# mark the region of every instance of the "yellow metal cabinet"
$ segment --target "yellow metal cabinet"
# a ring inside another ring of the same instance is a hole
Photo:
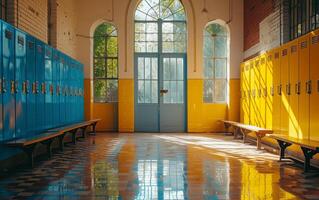
[[[256,118],[255,114],[256,110],[256,104],[255,99],[256,95],[255,78],[255,73],[254,69],[255,61],[253,60],[251,60],[250,63],[249,73],[250,77],[250,109],[249,108],[250,114],[250,123],[251,125],[255,125],[256,123]]]
[[[299,80],[299,65],[298,60],[299,62],[298,45],[298,40],[295,40],[290,43],[289,49],[290,53],[289,60],[289,82],[287,86],[286,90],[289,90],[287,95],[289,95],[289,104],[285,107],[289,108],[288,119],[289,126],[288,131],[289,135],[293,137],[298,137],[299,128],[299,124],[298,120],[299,116],[298,102],[299,98],[299,90],[298,86]]]
[[[266,128],[268,129],[272,129],[273,127],[273,97],[274,93],[273,80],[273,51],[269,52],[268,51],[266,58],[266,66],[265,64],[266,72],[266,78],[265,103],[265,112]]]
[[[244,102],[244,109],[243,107],[244,113],[244,118],[243,120],[244,124],[250,124],[250,63],[247,61],[244,66],[244,77],[243,75],[244,83]]]
[[[281,76],[280,78],[281,70],[280,66],[281,60],[280,62],[281,56],[280,57],[281,52],[281,48],[276,48],[278,49],[274,49],[273,54],[273,86],[274,90],[273,103],[273,129],[275,133],[280,133],[280,127],[281,115],[280,111],[281,105]]]
[[[298,137],[304,139],[308,139],[309,137],[309,105],[310,97],[309,99],[310,94],[309,69],[309,35],[306,35],[300,38],[299,39],[298,45],[299,55],[299,73],[300,85],[299,106],[299,126],[300,131]]]
[[[259,101],[259,114],[260,118],[259,123],[259,127],[265,128],[266,126],[266,110],[265,112],[266,106],[266,102],[267,92],[266,85],[267,81],[266,72],[266,62],[267,54],[263,54],[260,56],[260,60],[259,73],[260,71],[259,78],[259,89],[258,93]]]
[[[312,92],[310,96],[310,135],[309,135],[311,140],[315,140],[319,141],[319,30],[310,33],[310,79],[312,86]]]
[[[288,130],[289,122],[288,118],[290,106],[289,108],[289,93],[288,89],[289,85],[289,59],[290,53],[289,49],[290,49],[290,43],[283,45],[281,50],[281,54],[280,69],[281,67],[280,79],[281,93],[280,98],[281,96],[280,105],[281,103],[280,112],[280,119],[281,117],[280,124],[280,133],[283,134],[288,134]]]
[[[240,68],[240,122],[243,123],[244,121],[244,113],[245,95],[244,78],[245,63],[241,63]]]
[[[254,73],[254,86],[255,90],[254,107],[254,112],[255,116],[254,117],[255,121],[253,125],[258,126],[260,126],[261,122],[260,102],[260,57],[256,57],[254,67],[253,69]]]

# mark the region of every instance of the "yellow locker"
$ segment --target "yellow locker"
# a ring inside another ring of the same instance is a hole
[[[245,95],[244,102],[244,118],[243,120],[244,124],[250,124],[250,64],[249,62],[245,62],[244,69],[244,77],[243,75],[244,83],[244,97]]]
[[[266,67],[265,65],[266,71],[266,91],[265,96],[266,94],[265,101],[265,109],[266,127],[268,129],[272,129],[273,127],[273,119],[272,121],[273,115],[273,97],[274,93],[273,80],[273,51],[269,52],[268,51],[266,58]]]
[[[290,47],[290,43],[283,45],[281,49],[281,57],[280,66],[281,70],[280,77],[281,93],[280,97],[281,95],[280,105],[281,103],[280,112],[280,119],[281,117],[280,124],[280,133],[283,134],[288,134],[289,119],[288,121],[288,119],[290,106],[289,105],[289,62],[290,50],[289,52]]]
[[[280,133],[280,127],[281,115],[280,111],[281,107],[281,82],[281,78],[280,73],[281,75],[281,69],[280,65],[281,61],[281,55],[280,57],[281,52],[281,48],[275,48],[273,52],[273,77],[273,86],[274,90],[273,103],[273,129],[275,133]]]
[[[298,137],[299,127],[299,121],[298,123],[299,115],[298,103],[299,97],[298,91],[299,75],[299,66],[298,59],[299,61],[298,46],[298,40],[293,40],[295,41],[290,42],[290,46],[289,51],[290,51],[289,62],[289,83],[287,86],[289,98],[289,105],[288,103],[289,110],[288,121],[289,125],[288,132],[290,136],[294,137]]]
[[[255,117],[254,115],[255,123],[252,125],[259,126],[260,126],[261,122],[260,102],[260,58],[259,56],[255,58],[254,73],[254,86],[255,90],[254,107],[254,111]]]
[[[266,126],[266,110],[265,112],[266,105],[266,95],[267,97],[266,91],[267,93],[266,86],[266,81],[267,83],[266,74],[266,60],[267,54],[262,54],[260,57],[260,61],[259,70],[260,74],[259,75],[259,90],[258,94],[259,98],[259,117],[260,115],[259,127],[265,128]]]
[[[256,111],[255,105],[256,107],[255,102],[256,91],[255,84],[255,73],[254,68],[255,62],[254,60],[250,60],[249,74],[250,76],[250,110],[249,108],[250,114],[250,123],[251,125],[255,125],[256,120],[255,117],[255,109]]]
[[[310,80],[312,84],[312,92],[310,96],[310,130],[309,135],[311,140],[315,140],[319,141],[319,88],[319,37],[319,30],[317,30],[311,33],[310,34],[311,39],[310,50]]]
[[[244,121],[244,111],[245,97],[244,80],[244,75],[245,63],[241,63],[240,68],[240,122],[243,123]]]
[[[299,54],[299,73],[300,85],[299,106],[299,123],[300,131],[298,137],[304,139],[308,139],[309,137],[309,105],[310,97],[309,99],[310,89],[310,84],[309,80],[310,76],[309,67],[309,35],[305,35],[305,36],[299,38],[298,46]]]

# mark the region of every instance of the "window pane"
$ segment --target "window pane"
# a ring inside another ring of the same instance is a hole
[[[151,67],[150,58],[145,58],[145,79],[151,79]]]
[[[227,42],[225,37],[216,37],[215,40],[215,49],[216,57],[220,58],[228,56],[226,54],[226,52]]]
[[[113,67],[114,69],[113,63],[113,59],[107,59],[107,78],[112,78],[113,76]]]
[[[151,95],[151,81],[147,81],[143,82],[145,83],[145,103],[151,103],[151,98],[152,100]]]
[[[152,79],[158,79],[158,59],[156,58],[152,58]]]
[[[118,48],[117,41],[117,37],[109,37],[107,41],[108,42],[107,45],[107,56],[112,57],[117,57],[118,51],[117,46]]]
[[[138,79],[144,79],[145,75],[144,77],[144,58],[138,58]]]
[[[116,80],[107,80],[107,102],[117,102],[118,100],[118,81]]]
[[[106,41],[105,37],[95,37],[94,40],[94,56],[97,57],[104,57],[106,53]]]
[[[104,80],[95,80],[94,83],[94,92],[95,102],[106,102],[106,95],[107,97],[106,92],[107,88],[106,81]]]
[[[204,88],[203,95],[205,104],[206,103],[212,103],[213,101],[213,80],[204,80]]]
[[[144,91],[145,85],[144,87],[144,82],[143,80],[139,80],[138,83],[138,103],[143,103],[145,102],[145,98],[144,98],[145,96]]]
[[[211,59],[204,59],[204,77],[207,78],[212,78],[214,75],[214,73],[213,62],[215,62]]]
[[[152,81],[152,103],[158,103],[158,82],[156,81]]]
[[[215,74],[216,78],[225,78],[225,80],[227,75],[226,73],[227,67],[227,63],[226,59],[216,59],[215,62]]]
[[[105,76],[105,59],[94,59],[94,78],[104,78]]]
[[[215,91],[214,95],[216,103],[217,102],[225,102],[226,100],[226,93],[227,89],[226,84],[226,80],[215,80]]]
[[[184,80],[184,67],[183,60],[182,58],[178,58],[177,61],[177,80]]]

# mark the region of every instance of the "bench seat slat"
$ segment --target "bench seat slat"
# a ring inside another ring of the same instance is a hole
[[[300,146],[305,147],[312,150],[316,150],[319,151],[319,141],[316,141],[304,139],[300,139],[293,137],[292,137],[288,135],[276,134],[272,134],[267,136],[274,139],[283,141],[288,143],[292,143]]]
[[[27,146],[32,144],[37,143],[54,138],[62,134],[58,132],[44,132],[46,133],[42,133],[30,136],[30,137],[20,139],[11,141],[6,143],[8,146],[17,147],[22,147]]]

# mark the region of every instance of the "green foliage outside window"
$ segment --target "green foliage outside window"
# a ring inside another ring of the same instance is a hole
[[[118,41],[117,32],[116,28],[112,25],[107,23],[103,23],[96,28],[94,35],[94,97],[94,101],[102,103],[105,102],[118,102]]]

